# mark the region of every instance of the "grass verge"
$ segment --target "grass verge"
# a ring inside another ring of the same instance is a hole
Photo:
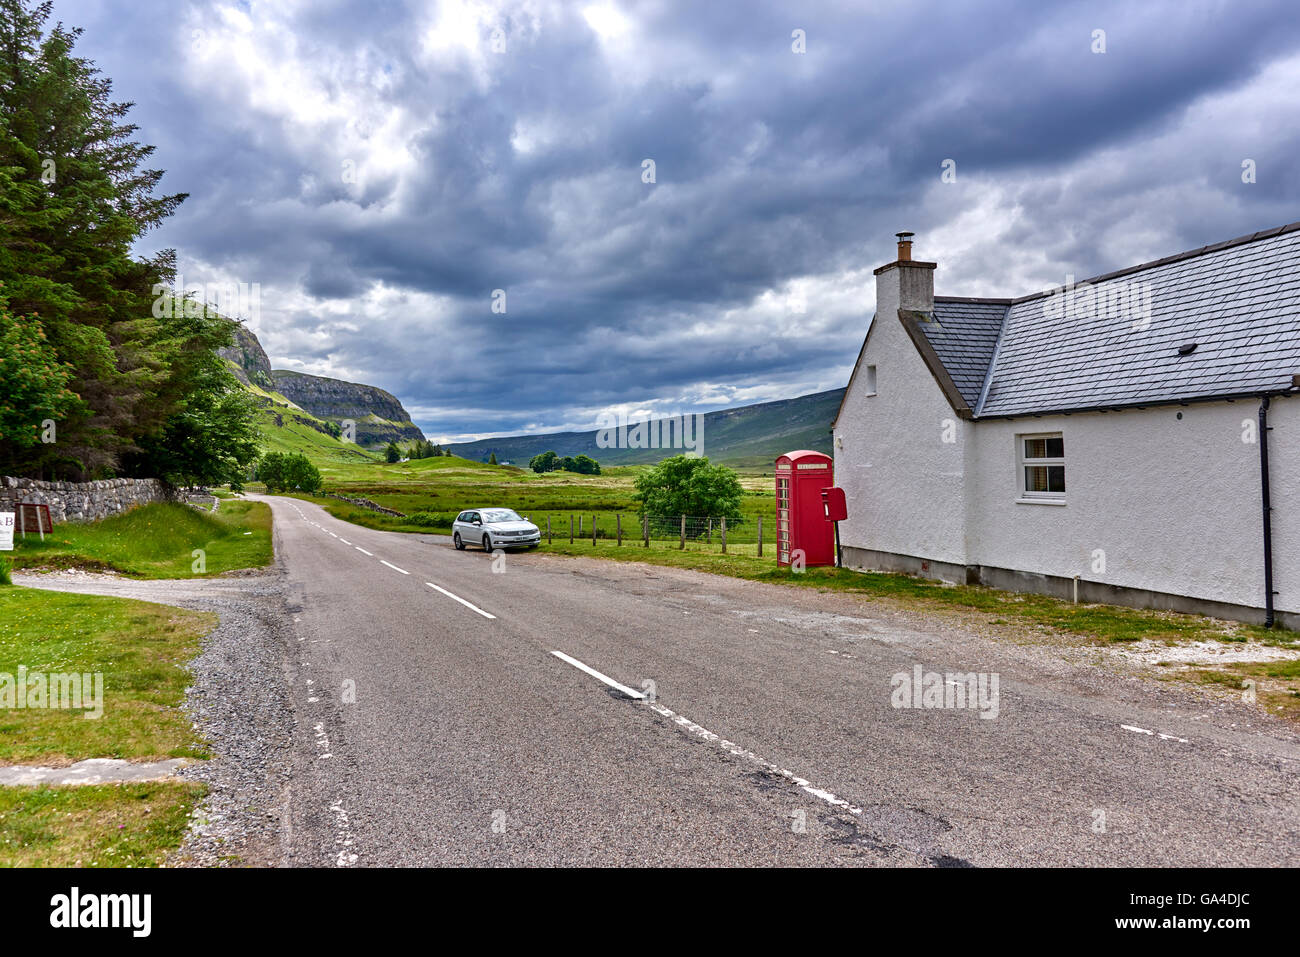
[[[59,525],[41,541],[33,533],[16,540],[12,558],[13,568],[75,568],[116,571],[137,578],[205,577],[236,569],[265,566],[272,560],[271,511],[264,503],[234,500],[222,502],[217,513],[203,512],[184,504],[154,503],[92,523]]]
[[[0,867],[144,867],[160,865],[184,838],[191,812],[205,791],[201,785],[159,782],[116,785],[90,785],[66,788],[0,788]]]
[[[132,600],[11,587],[0,587],[0,764],[66,765],[90,757],[154,760],[169,757],[207,758],[208,751],[179,707],[191,676],[184,665],[197,653],[201,638],[217,623],[216,615]],[[204,793],[202,786],[176,782],[64,787],[0,787],[0,866],[156,866],[182,842],[191,810]],[[28,682],[35,675],[102,674],[102,716],[88,720],[86,713],[96,711],[93,692],[86,690],[79,708],[16,707],[16,680],[19,666],[26,667]]]
[[[103,674],[103,716],[87,720],[86,709],[0,707],[0,763],[62,765],[93,757],[155,760],[170,757],[206,757],[208,753],[179,707],[191,676],[184,664],[198,652],[200,638],[216,625],[216,615],[138,601],[14,587],[0,588],[0,675],[15,677],[21,664],[29,674]]]

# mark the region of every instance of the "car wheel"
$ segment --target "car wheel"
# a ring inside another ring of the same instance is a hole
[[[491,553],[493,549],[489,534],[485,534],[483,538],[483,547],[486,552]]]
[[[464,551],[465,545],[457,531],[453,536],[453,542],[455,549]]]

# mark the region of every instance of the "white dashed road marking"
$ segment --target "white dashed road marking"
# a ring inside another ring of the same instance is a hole
[[[1156,736],[1163,740],[1173,740],[1182,743],[1189,743],[1188,740],[1172,735],[1160,733],[1134,726],[1124,725],[1120,725],[1121,728],[1132,732],[1145,734],[1151,736]]]
[[[410,573],[390,563],[385,560],[380,560],[382,564],[404,575],[408,575]]]
[[[371,553],[359,546],[352,546],[359,551],[368,556],[373,557],[373,553]]]
[[[644,694],[619,683],[600,672],[588,666],[582,662],[558,650],[552,650],[552,654],[557,657],[629,697],[636,700],[645,700]]]
[[[426,585],[462,604],[482,616],[486,618],[495,620],[496,616],[487,612],[475,605],[445,589],[431,582],[426,582]]]
[[[810,782],[788,770],[765,760],[752,752],[725,739],[654,701],[648,700],[644,694],[619,683],[563,652],[552,650],[552,654],[633,699],[644,702],[653,710],[706,741],[715,745],[730,754],[757,766],[794,784],[806,793],[856,816],[861,816],[862,809],[838,797],[832,792],[813,786]]]

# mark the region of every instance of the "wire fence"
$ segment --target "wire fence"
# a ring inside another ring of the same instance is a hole
[[[636,512],[618,512],[534,511],[529,514],[530,520],[539,527],[544,543],[585,543],[593,546],[626,547],[691,550],[775,558],[775,537],[774,520],[759,515],[738,520],[712,516],[672,515],[647,516]]]

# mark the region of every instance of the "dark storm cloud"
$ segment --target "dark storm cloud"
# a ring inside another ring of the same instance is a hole
[[[684,410],[842,386],[872,311],[869,267],[890,259],[894,230],[916,228],[922,254],[951,249],[938,274],[941,292],[1018,294],[1073,272],[1080,277],[1294,219],[1296,128],[1292,104],[1270,72],[1295,66],[1300,28],[1285,2],[1242,5],[1012,2],[847,10],[836,4],[622,4],[623,31],[601,36],[576,4],[194,3],[173,8],[106,0],[55,11],[87,28],[81,48],[111,75],[168,174],[163,185],[193,195],[151,244],[177,246],[183,269],[262,283],[261,337],[276,364],[370,382],[396,392],[434,436],[592,423],[595,408],[616,404]],[[792,282],[808,285],[806,312],[783,305]],[[1238,173],[1246,156],[1260,164],[1259,183],[1243,186]],[[1216,97],[1236,97],[1226,115],[1197,113]],[[942,160],[956,160],[958,183],[939,184]],[[490,312],[494,289],[507,290],[507,314]],[[807,54],[791,52],[792,30],[806,30]],[[1106,54],[1090,52],[1093,30],[1106,30]],[[640,179],[645,158],[656,162],[656,184]],[[500,27],[507,50],[492,52],[492,29]],[[854,269],[861,294],[841,296]]]

